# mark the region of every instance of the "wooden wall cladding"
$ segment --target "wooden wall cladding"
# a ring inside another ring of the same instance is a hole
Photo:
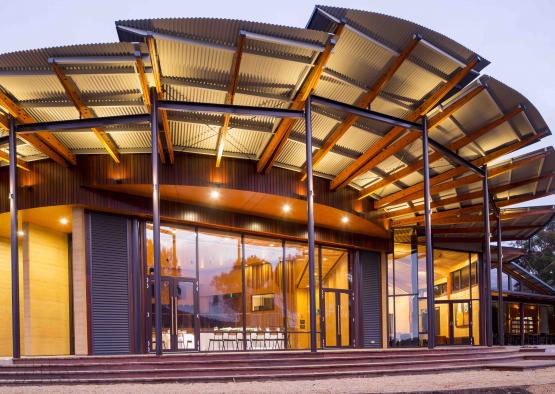
[[[99,190],[91,187],[106,184],[151,183],[151,163],[149,154],[122,155],[121,164],[115,164],[108,155],[79,155],[76,167],[64,168],[49,160],[30,162],[31,172],[19,172],[18,209],[26,209],[44,206],[76,204],[100,210],[147,216],[151,213],[151,199]],[[226,159],[218,170],[214,166],[213,157],[181,153],[176,155],[175,165],[161,166],[160,177],[162,184],[186,184],[196,186],[220,185],[226,188],[247,190],[301,199],[305,192],[304,183],[300,181],[298,173],[276,167],[267,175],[256,174],[254,161]],[[250,232],[258,232],[306,239],[306,225],[241,214],[162,200],[160,213],[166,218],[173,218],[193,223],[208,224],[233,229],[244,229]],[[388,250],[389,240],[321,228],[316,228],[317,241],[333,244],[352,245],[374,250]],[[329,179],[314,178],[315,202],[352,212],[357,192],[349,188],[336,192],[329,192]],[[0,170],[0,213],[9,211],[8,188],[8,168],[3,166]],[[366,212],[368,207],[362,206]]]

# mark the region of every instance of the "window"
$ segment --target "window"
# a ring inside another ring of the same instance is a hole
[[[274,310],[274,294],[265,294],[261,295],[251,295],[251,312],[266,311],[270,311]]]
[[[434,293],[435,297],[439,297],[443,295],[447,294],[447,284],[446,282],[444,283],[436,284],[434,287]]]

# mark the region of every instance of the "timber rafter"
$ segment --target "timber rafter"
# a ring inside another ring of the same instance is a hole
[[[232,106],[238,83],[240,67],[244,49],[246,38],[244,34],[241,34],[238,40],[237,49],[234,55],[230,73],[231,77],[230,86],[225,99],[225,104]],[[225,146],[225,143],[230,121],[230,113],[225,113],[223,119],[223,123],[218,134],[217,145],[217,151],[216,166],[219,168]]]
[[[387,68],[368,91],[358,99],[355,105],[361,108],[367,109],[387,84],[393,77],[396,72],[410,55],[414,49],[422,39],[421,35],[415,34],[408,44],[405,47],[401,53],[392,60]],[[337,125],[331,133],[326,139],[322,147],[313,154],[313,166],[316,166],[331,150],[348,130],[359,118],[356,114],[348,114],[344,121]],[[306,168],[303,168],[302,181],[306,176]]]
[[[53,61],[51,65],[59,81],[62,85],[68,96],[78,111],[81,117],[88,119],[96,117],[95,113],[84,103],[80,96],[80,92],[75,83],[70,77],[66,76],[62,67]],[[102,129],[98,127],[93,127],[91,129],[101,144],[116,163],[120,163],[120,154],[116,145],[110,136]]]
[[[305,102],[314,90],[318,82],[331,55],[336,42],[340,39],[341,35],[345,28],[345,23],[338,23],[336,28],[326,44],[323,51],[318,56],[314,65],[301,85],[289,109],[298,110],[303,109]],[[281,120],[274,134],[262,153],[257,164],[257,173],[268,173],[277,159],[285,144],[292,130],[296,120],[288,118]]]
[[[515,151],[538,140],[548,133],[545,130],[509,145],[495,150],[484,156],[472,161],[472,164],[479,167],[498,158]],[[375,201],[375,208],[382,208],[391,204],[398,204],[420,198],[420,193],[423,189],[423,181],[403,190],[389,195]],[[435,186],[445,182],[453,180],[454,178],[462,175],[469,170],[464,167],[456,167],[445,172],[430,178],[431,193],[437,193],[438,188],[434,188]],[[450,182],[445,184],[446,190],[456,187],[461,180],[459,178],[456,182]],[[475,182],[474,178],[468,178],[471,177],[477,177],[477,175],[471,175],[465,178],[466,185],[469,181]]]
[[[159,100],[163,100],[164,96],[164,92],[162,84],[162,74],[159,59],[158,51],[155,38],[151,36],[147,36],[146,41],[151,61],[152,69],[157,95]],[[170,126],[167,111],[161,109],[160,114],[168,155],[170,163],[174,164],[174,152]],[[160,136],[158,136],[159,140],[160,142]]]
[[[67,167],[69,164],[76,165],[76,156],[50,132],[40,132],[33,134],[22,134],[17,136],[62,166]],[[36,120],[30,115],[5,93],[0,88],[0,105],[4,108],[17,120],[22,123],[36,123]],[[6,117],[0,116],[0,126],[6,130],[9,130],[9,125]]]
[[[391,148],[391,143],[404,133],[405,129],[401,127],[393,127],[368,150],[352,163],[333,179],[330,185],[330,190],[337,190],[347,186],[352,180],[377,164],[379,160],[372,160],[378,155],[380,155],[380,161],[396,153],[403,148],[401,144],[397,144],[395,148]],[[477,65],[480,60],[476,57],[468,63],[465,67],[461,69],[446,83],[441,86],[414,111],[408,116],[406,120],[411,121],[416,121],[424,116],[444,98],[462,79],[472,71],[473,67]],[[403,143],[408,144],[420,137],[420,132],[409,132],[410,137],[406,137]],[[387,153],[381,152],[387,149]]]

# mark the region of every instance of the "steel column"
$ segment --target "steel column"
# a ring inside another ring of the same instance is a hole
[[[430,196],[430,178],[429,163],[428,140],[428,133],[427,116],[423,117],[423,134],[422,138],[424,189],[425,242],[426,244],[426,275],[427,302],[428,346],[429,349],[433,349],[435,345],[435,314],[434,291],[434,265],[432,239]]]
[[[503,260],[502,245],[502,236],[501,217],[500,213],[497,213],[497,261],[498,259],[497,268],[497,277],[498,299],[498,331],[499,345],[504,347],[504,311],[503,298],[502,275]]]
[[[150,92],[151,104],[151,132],[152,148],[152,188],[153,232],[154,266],[154,274],[155,278],[154,282],[155,290],[155,322],[156,344],[156,354],[161,356],[163,351],[162,334],[161,281],[160,246],[160,202],[159,179],[158,133],[158,104],[157,95],[155,89],[151,88]]]
[[[488,347],[493,346],[492,319],[492,310],[491,287],[491,261],[490,238],[491,231],[490,228],[489,187],[488,180],[488,171],[486,166],[484,166],[483,189],[483,210],[484,232],[483,248],[484,262],[484,293],[485,300],[484,304],[486,309],[484,314],[485,318],[486,338],[485,342]]]
[[[19,259],[18,238],[19,234],[18,223],[17,190],[17,146],[15,124],[14,118],[10,116],[9,119],[9,189],[10,209],[11,229],[10,233],[11,237],[11,278],[12,300],[12,335],[13,351],[12,358],[20,358],[20,312],[19,289]]]
[[[311,352],[316,352],[317,347],[316,318],[315,263],[314,219],[313,194],[312,148],[312,135],[311,112],[311,96],[306,100],[305,107],[306,148],[306,182],[308,221],[308,235],[309,257],[309,292],[310,298],[309,302],[310,306],[310,344]]]

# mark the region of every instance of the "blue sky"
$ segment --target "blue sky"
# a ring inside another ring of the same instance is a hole
[[[311,2],[303,0],[257,1],[241,0],[225,1],[129,0],[60,1],[28,0],[19,2],[5,1],[0,2],[0,13],[3,17],[0,26],[0,53],[32,48],[73,44],[118,41],[113,21],[121,19],[168,17],[209,17],[236,18],[302,27],[306,24],[315,4],[325,4],[367,10],[389,14],[421,24],[452,38],[482,55],[493,63],[483,71],[522,92],[537,107],[555,134],[555,79],[551,76],[555,67],[555,35],[551,29],[555,12],[555,1],[549,0],[520,1],[516,0],[460,0],[456,1],[434,0],[409,1],[405,0],[378,0],[370,1],[344,0]],[[519,153],[554,144],[555,140],[553,136]],[[555,196],[534,203],[555,204]]]

